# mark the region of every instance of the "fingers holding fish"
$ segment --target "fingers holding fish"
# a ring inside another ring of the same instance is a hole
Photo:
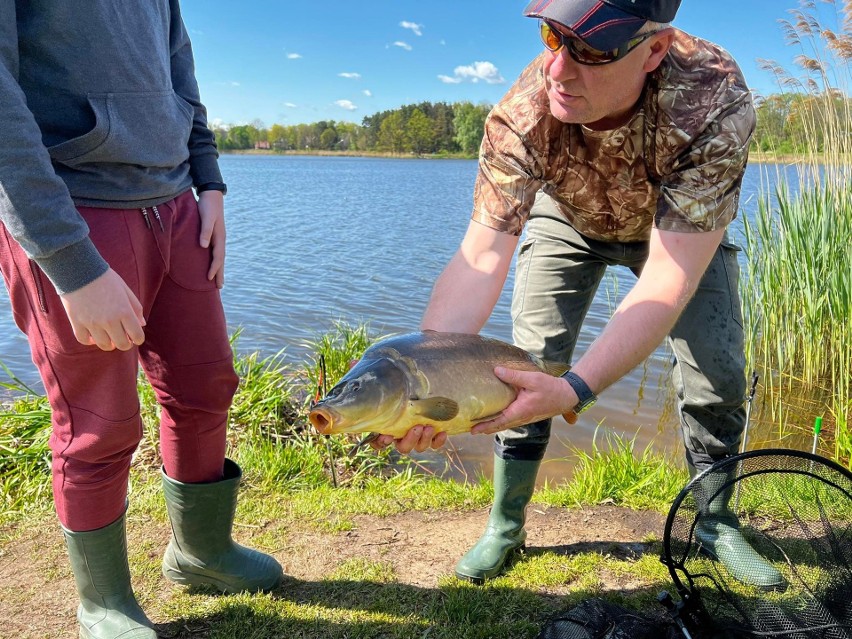
[[[396,439],[391,435],[379,435],[369,443],[376,450],[381,450],[392,444],[394,444],[399,453],[407,454],[414,450],[418,452],[424,452],[430,448],[436,450],[442,448],[448,439],[445,431],[437,432],[431,425],[419,425],[411,428],[403,437]]]
[[[471,429],[472,434],[493,434],[500,431],[518,427],[563,413],[569,424],[576,422],[576,416],[572,410],[576,402],[573,392],[566,381],[541,372],[516,370],[503,367],[495,367],[494,372],[497,377],[517,389],[517,397],[501,413],[494,418],[478,424]]]
[[[379,435],[373,439],[369,442],[369,446],[375,450],[380,451],[386,448],[395,442],[397,440],[391,435]]]
[[[425,426],[417,426],[410,430],[396,445],[398,451],[406,454],[414,450],[418,452],[424,452],[429,449],[439,449],[446,442],[447,434],[445,431],[437,432],[435,428],[426,424]],[[412,444],[412,448],[408,446]]]

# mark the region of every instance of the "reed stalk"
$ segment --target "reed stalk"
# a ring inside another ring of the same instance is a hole
[[[749,339],[748,351],[753,365],[763,370],[773,417],[783,434],[786,422],[812,423],[812,417],[790,412],[798,410],[785,401],[785,396],[798,391],[820,399],[819,413],[825,413],[833,436],[835,458],[851,464],[852,456],[850,376],[852,372],[852,171],[852,103],[848,93],[852,47],[852,2],[829,0],[820,5],[805,0],[782,25],[789,45],[800,50],[796,63],[802,76],[796,77],[773,62],[765,62],[785,90],[794,92],[789,126],[796,128],[795,145],[803,155],[792,178],[787,168],[776,166],[775,188],[763,187],[755,219],[744,218],[748,268],[744,299]],[[832,26],[822,26],[826,18]]]

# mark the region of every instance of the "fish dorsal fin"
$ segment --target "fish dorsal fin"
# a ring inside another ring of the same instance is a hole
[[[451,399],[443,397],[435,397],[424,399],[419,399],[413,396],[410,401],[415,413],[420,416],[439,422],[450,421],[458,415],[459,411],[459,406],[457,402]]]
[[[542,371],[555,377],[561,376],[571,368],[570,365],[552,360],[546,360],[533,355],[530,356],[537,367],[539,367]]]

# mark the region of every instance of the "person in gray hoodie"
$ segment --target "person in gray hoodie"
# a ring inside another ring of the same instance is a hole
[[[199,95],[191,46],[177,0],[117,4],[111,0],[72,3],[55,0],[0,0],[0,272],[8,289],[16,323],[27,336],[52,408],[52,469],[54,497],[81,603],[77,614],[81,638],[156,637],[132,591],[126,551],[125,517],[130,460],[143,434],[135,380],[140,362],[161,405],[160,438],[163,486],[173,533],[162,564],[165,577],[182,584],[210,584],[226,592],[269,590],[281,582],[282,568],[274,558],[235,544],[230,537],[241,469],[225,456],[227,415],[237,383],[219,290],[223,284],[225,237],[223,199],[226,189],[217,163],[218,153]]]

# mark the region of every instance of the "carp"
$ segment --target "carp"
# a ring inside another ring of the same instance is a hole
[[[321,434],[356,433],[388,434],[400,439],[414,425],[432,425],[437,432],[452,434],[467,432],[476,424],[496,416],[516,398],[517,390],[494,375],[494,368],[498,366],[529,371],[542,371],[557,377],[569,369],[568,365],[546,361],[520,348],[499,340],[474,334],[441,332],[427,330],[386,338],[369,347],[355,365],[309,412],[309,421]]]

